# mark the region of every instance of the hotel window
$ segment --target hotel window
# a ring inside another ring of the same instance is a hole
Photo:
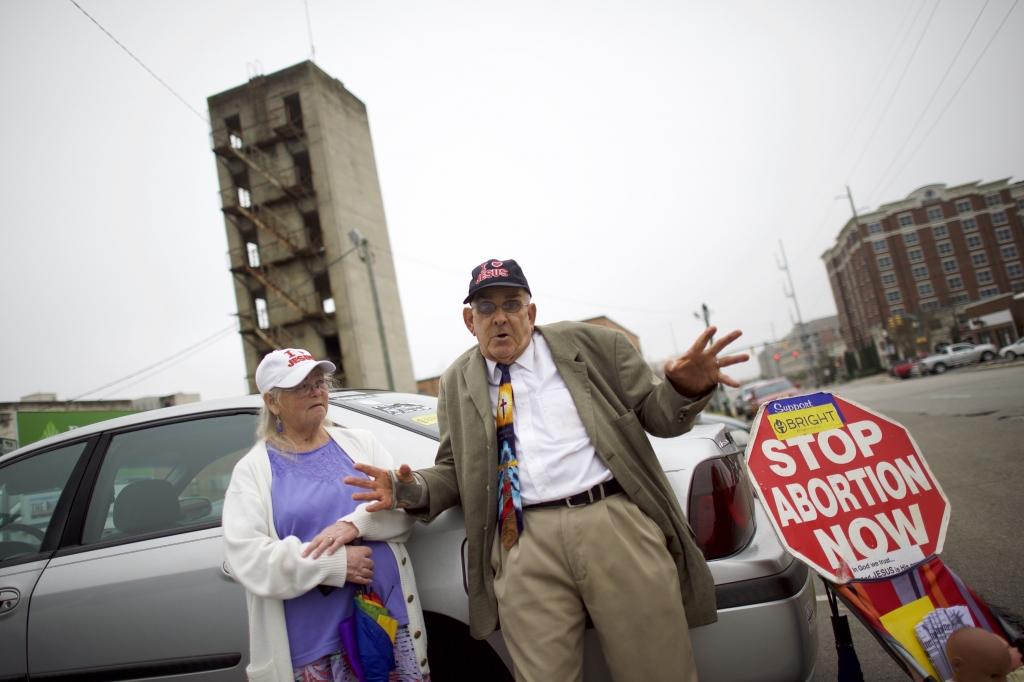
[[[993,282],[993,277],[991,271],[987,269],[977,271],[976,276],[977,276],[977,280],[980,285],[989,284]]]
[[[986,204],[990,207],[994,206],[998,206],[1002,204],[1002,199],[1000,193],[992,194],[986,197]]]
[[[943,214],[941,206],[935,206],[927,209],[927,216],[929,221],[940,220],[943,218]]]
[[[882,226],[880,222],[876,222],[868,224],[868,229],[869,235],[881,234],[883,230]]]
[[[928,277],[927,266],[923,265],[919,265],[921,266],[916,266],[912,269],[913,275],[916,280],[924,279]]]
[[[1010,241],[1012,241],[1012,233],[1010,228],[1002,228],[995,231],[996,238],[998,242],[1003,243]]]
[[[943,238],[948,236],[948,230],[946,224],[938,225],[933,227],[933,234],[935,238]]]
[[[956,259],[949,259],[942,261],[943,271],[947,273],[956,272],[958,269],[958,267]]]
[[[996,211],[991,214],[991,218],[994,225],[1002,225],[1007,223],[1007,216],[1005,211],[1001,210],[1000,211]]]
[[[961,221],[961,225],[964,232],[969,232],[977,230],[977,224],[975,218],[966,218]]]
[[[1018,198],[1017,201],[1017,206],[1019,210],[1024,210],[1024,198]]]
[[[963,289],[963,282],[961,276],[955,276],[947,279],[948,288],[952,291]]]
[[[1011,263],[1006,266],[1008,276],[1011,278],[1019,278],[1024,276],[1024,269],[1020,263]]]
[[[891,272],[883,273],[883,274],[881,279],[884,287],[891,287],[897,285],[897,279],[895,274]]]
[[[1024,281],[1014,281],[1016,282],[1011,282],[1011,287],[1014,294],[1024,293]]]
[[[890,256],[884,256],[877,259],[878,266],[880,270],[888,269],[892,267],[892,262]]]
[[[874,253],[880,253],[888,251],[887,241],[883,239],[884,240],[878,240],[873,242]]]
[[[934,310],[939,308],[939,304],[937,300],[932,299],[927,301],[922,301],[920,304],[920,309],[925,311]]]
[[[947,242],[939,242],[937,245],[937,250],[940,256],[948,256],[953,254],[953,248],[950,242],[946,241]]]
[[[982,251],[971,254],[972,265],[975,267],[979,267],[984,266],[988,264],[986,252]]]
[[[901,315],[905,314],[905,309],[902,307],[894,307],[890,309],[890,314],[895,316],[896,315]]]
[[[1001,253],[1003,260],[1012,260],[1017,258],[1017,251],[1016,246],[1010,245],[1012,246],[1006,246],[1001,248]]]
[[[967,199],[956,202],[956,208],[958,213],[966,213],[972,211],[970,199]]]
[[[982,247],[982,240],[980,235],[969,235],[966,240],[968,248],[973,250]]]
[[[908,258],[911,262],[920,262],[923,258],[923,251],[919,248],[915,248],[917,249],[912,249],[907,252]]]
[[[998,296],[999,295],[999,291],[998,287],[992,287],[979,290],[979,297],[982,299]]]
[[[893,304],[901,302],[901,294],[899,290],[894,290],[886,293],[888,303]]]
[[[915,232],[909,233],[904,234],[903,237],[905,245],[914,245],[919,243],[919,239],[916,230]]]
[[[928,297],[933,295],[934,293],[931,283],[927,282],[918,284],[918,292],[920,297]]]
[[[898,221],[900,227],[908,227],[913,225],[914,223],[912,214],[906,214],[899,216]]]
[[[965,293],[959,294],[951,295],[949,300],[951,305],[954,305],[966,303],[970,301],[969,295]]]

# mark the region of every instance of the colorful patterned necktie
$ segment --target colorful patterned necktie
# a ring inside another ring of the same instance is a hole
[[[499,456],[498,474],[499,506],[498,510],[499,532],[503,546],[508,550],[515,544],[523,530],[522,509],[518,471],[518,463],[515,451],[513,415],[513,395],[509,368],[507,364],[496,363],[501,372],[501,381],[499,386],[496,419],[496,427]]]

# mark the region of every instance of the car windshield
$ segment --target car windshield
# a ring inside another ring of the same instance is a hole
[[[779,379],[753,389],[753,394],[760,397],[771,395],[794,389],[794,386],[786,379]]]
[[[439,431],[437,415],[437,398],[430,396],[369,390],[355,390],[332,393],[328,401],[333,405],[361,413],[421,434],[435,440],[439,440]]]

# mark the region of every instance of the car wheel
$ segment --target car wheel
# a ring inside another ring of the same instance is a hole
[[[991,351],[987,351],[982,354],[981,359],[982,362],[986,362],[989,361],[995,357],[994,355]]]
[[[942,374],[947,370],[947,366],[943,363],[937,363],[933,368],[933,372],[936,374]]]
[[[1016,359],[1017,358],[1017,354],[1016,353],[1012,351],[1008,351],[1005,356],[1008,360],[1012,361]]]

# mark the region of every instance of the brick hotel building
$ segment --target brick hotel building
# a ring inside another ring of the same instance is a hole
[[[1024,293],[1024,223],[1024,182],[1001,180],[983,184],[976,182],[950,188],[940,183],[920,188],[901,201],[889,203],[849,221],[841,230],[834,246],[822,254],[832,289],[843,336],[849,347],[860,349],[877,346],[883,358],[894,353],[885,330],[897,316],[914,319],[919,326],[917,343],[924,345],[951,339],[967,304],[1009,293]]]

